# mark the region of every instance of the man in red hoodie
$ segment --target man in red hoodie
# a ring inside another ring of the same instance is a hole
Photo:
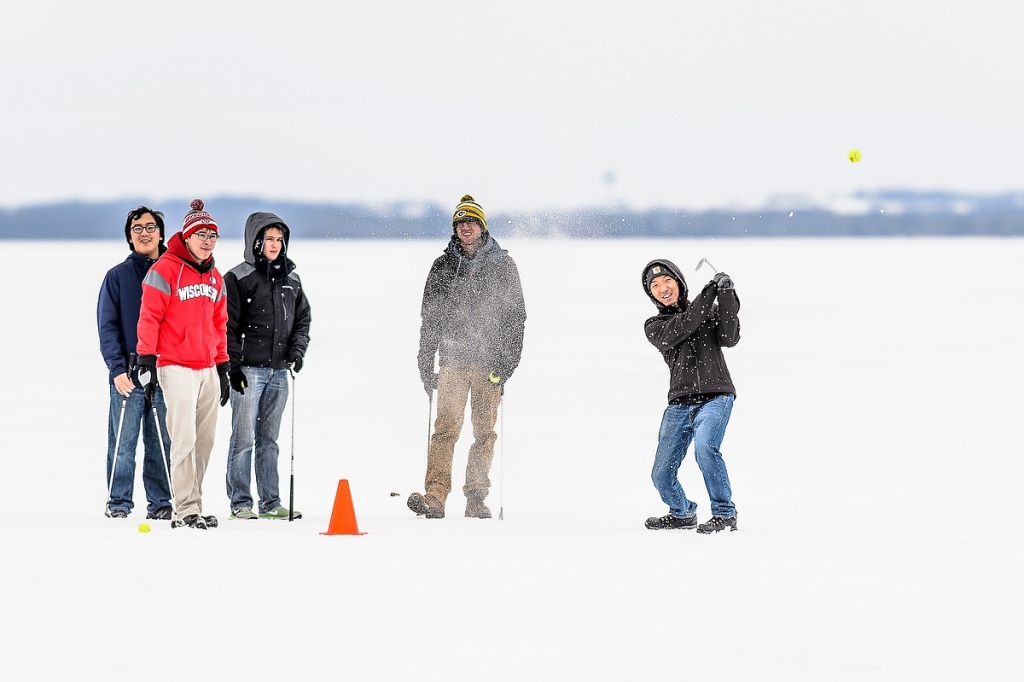
[[[230,391],[226,330],[227,324],[227,304],[222,277],[214,265],[213,253],[218,237],[217,225],[200,199],[191,201],[191,210],[184,218],[182,230],[169,240],[166,251],[149,270],[143,282],[141,311],[138,326],[137,364],[141,381],[148,381],[147,391],[153,391],[158,383],[162,388],[167,410],[166,422],[171,442],[171,477],[174,506],[172,527],[210,528],[219,525],[215,516],[202,514],[202,484],[214,442],[218,404],[226,405]]]

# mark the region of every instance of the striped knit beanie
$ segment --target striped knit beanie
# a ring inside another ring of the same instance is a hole
[[[195,199],[190,203],[191,211],[184,218],[182,232],[182,238],[187,239],[199,229],[207,229],[218,234],[218,228],[216,223],[210,214],[204,210],[204,202],[200,199]]]
[[[475,220],[480,223],[482,231],[487,231],[487,225],[485,215],[481,206],[474,200],[472,196],[467,194],[463,196],[460,202],[456,207],[452,220],[453,230],[458,222],[469,220]]]

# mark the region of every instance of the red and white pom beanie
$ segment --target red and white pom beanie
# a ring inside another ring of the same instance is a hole
[[[204,202],[200,199],[194,199],[190,204],[192,210],[184,217],[182,232],[182,238],[186,240],[199,229],[207,229],[219,234],[217,224],[210,214],[204,210]]]

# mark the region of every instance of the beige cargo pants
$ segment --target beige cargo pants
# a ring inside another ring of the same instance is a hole
[[[464,492],[467,498],[482,500],[487,496],[490,486],[489,472],[494,456],[494,447],[497,437],[494,428],[503,389],[489,381],[489,371],[477,368],[440,367],[439,372],[437,394],[437,413],[432,437],[429,444],[425,489],[425,494],[434,496],[443,506],[451,489],[452,467],[455,446],[463,427],[467,398],[469,398],[474,441],[468,454]]]
[[[202,515],[202,484],[214,443],[220,395],[220,386],[216,368],[197,370],[179,366],[158,367],[158,380],[162,388],[167,410],[166,423],[171,443],[170,462],[171,483],[175,502],[175,518],[182,518],[195,514]]]

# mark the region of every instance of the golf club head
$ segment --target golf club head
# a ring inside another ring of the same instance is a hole
[[[707,258],[701,258],[694,271],[699,271],[702,266],[706,263],[710,267],[717,273],[719,271],[710,262]]]

